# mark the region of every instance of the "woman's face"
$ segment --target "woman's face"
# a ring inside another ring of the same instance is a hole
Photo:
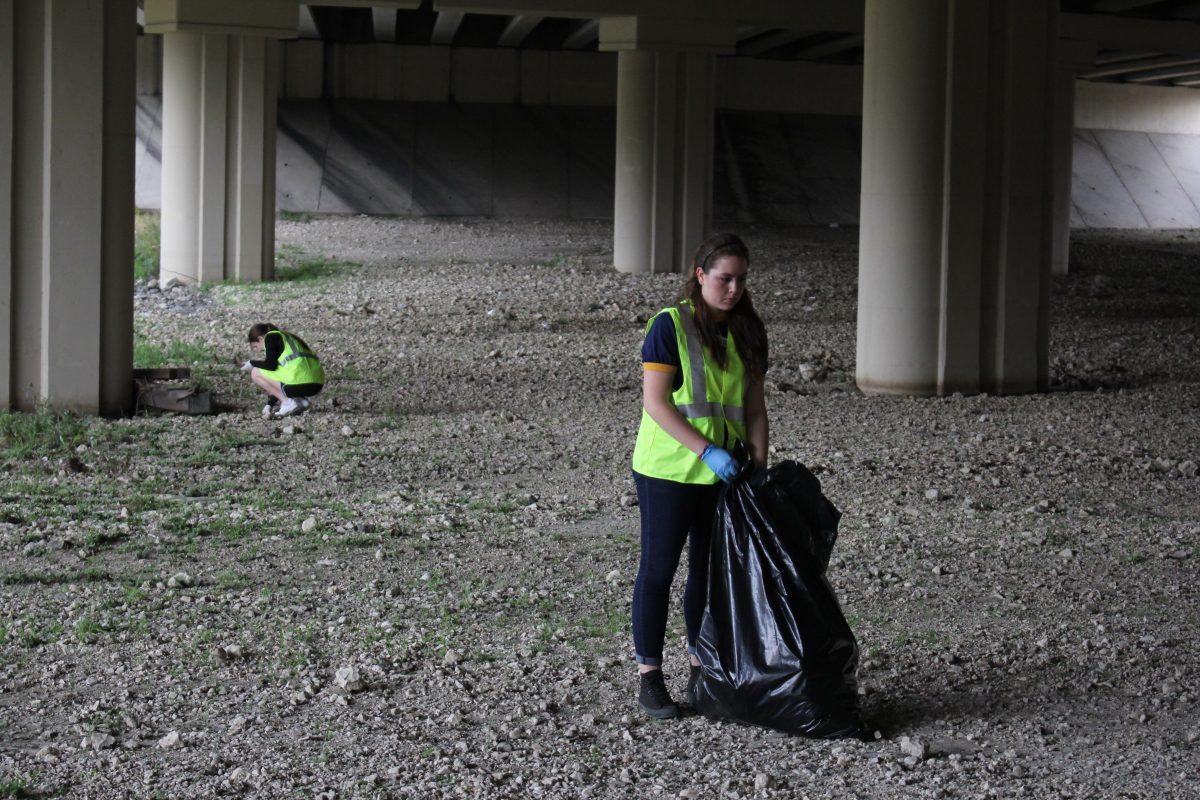
[[[262,351],[265,347],[264,340],[261,336],[260,338],[256,339],[250,343],[251,349],[254,351]]]
[[[697,278],[701,286],[703,300],[709,308],[722,314],[731,310],[740,300],[744,292],[748,270],[748,262],[739,256],[722,255],[710,260],[710,270],[706,273],[700,268],[696,268]]]

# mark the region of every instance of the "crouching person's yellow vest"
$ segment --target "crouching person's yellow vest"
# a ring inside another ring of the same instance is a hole
[[[277,335],[282,338],[283,348],[276,370],[262,370],[261,374],[282,384],[289,385],[312,384],[323,384],[325,380],[323,369],[318,358],[304,342],[294,335],[278,330],[266,332],[263,337]]]
[[[744,398],[746,387],[746,371],[730,334],[726,338],[726,364],[723,369],[717,365],[701,341],[690,302],[685,300],[658,313],[669,314],[673,322],[681,365],[682,383],[672,394],[671,400],[680,413],[696,431],[716,445],[730,449],[737,440],[746,441]],[[685,483],[714,484],[720,479],[690,450],[676,440],[655,422],[644,408],[633,454],[632,469],[646,476]],[[658,314],[645,326],[648,333]]]

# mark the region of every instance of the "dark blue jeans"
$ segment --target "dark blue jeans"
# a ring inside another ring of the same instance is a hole
[[[698,634],[706,601],[709,543],[716,502],[721,485],[687,484],[635,474],[641,522],[641,553],[638,573],[634,588],[632,611],[632,625],[636,660],[639,664],[661,666],[669,602],[669,592],[685,542],[688,546],[688,572],[683,601],[685,621],[690,653]]]

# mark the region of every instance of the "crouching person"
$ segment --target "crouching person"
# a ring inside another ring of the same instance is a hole
[[[309,399],[321,391],[325,379],[323,369],[317,356],[303,340],[268,323],[258,323],[249,328],[248,341],[252,349],[263,353],[263,358],[246,361],[242,369],[249,372],[253,382],[269,395],[269,402],[263,409],[263,418],[280,418],[307,410],[311,404]]]

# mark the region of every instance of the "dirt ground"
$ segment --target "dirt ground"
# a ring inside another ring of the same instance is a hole
[[[1072,246],[1073,275],[1053,283],[1052,393],[1020,397],[868,398],[853,389],[856,231],[741,227],[754,253],[750,285],[772,338],[768,398],[773,458],[804,461],[845,514],[829,575],[860,642],[862,707],[876,741],[815,742],[694,716],[659,724],[637,712],[628,620],[639,533],[628,463],[639,413],[639,346],[644,320],[675,297],[679,276],[625,276],[612,271],[609,224],[332,218],[278,223],[285,281],[160,292],[138,286],[136,329],[143,362],[193,360],[195,376],[231,409],[213,416],[82,420],[47,451],[8,458],[0,472],[0,797],[729,798],[1192,798],[1200,796],[1200,591],[1197,568],[1200,533],[1200,232],[1078,233]],[[269,422],[243,373],[246,328],[264,320],[301,334],[324,359],[329,386],[305,416]],[[686,679],[682,618],[675,600],[665,670],[678,697]]]

